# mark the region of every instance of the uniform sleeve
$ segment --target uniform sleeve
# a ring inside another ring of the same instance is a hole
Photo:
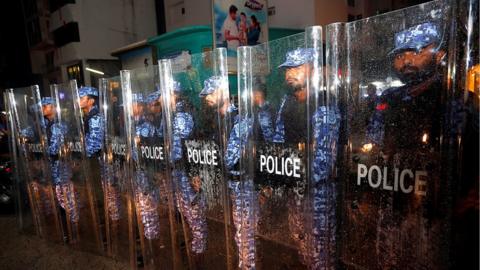
[[[313,123],[314,141],[314,158],[312,167],[314,184],[311,188],[313,195],[313,207],[312,220],[315,229],[312,233],[312,246],[316,249],[324,249],[326,256],[316,256],[312,259],[317,267],[322,267],[328,256],[334,250],[335,242],[336,214],[335,207],[330,207],[336,203],[336,185],[335,180],[330,178],[335,166],[338,140],[339,135],[340,113],[334,108],[329,108],[322,106],[314,113]]]
[[[317,182],[327,179],[332,167],[336,161],[336,155],[339,131],[339,127],[340,117],[338,112],[334,109],[330,110],[322,106],[315,112],[313,120],[313,128],[315,144],[314,149],[313,176],[314,180]]]
[[[376,108],[369,121],[366,132],[366,143],[371,143],[377,145],[381,145],[383,144],[384,134],[384,113],[381,109],[381,108],[384,104],[380,103],[376,105]]]
[[[155,131],[155,129],[151,123],[148,122],[144,122],[136,126],[135,131],[136,129],[136,135],[144,138],[148,138],[153,136]]]
[[[51,137],[49,138],[48,149],[48,154],[51,155],[58,155],[60,150],[60,148],[63,144],[64,140],[64,134],[66,131],[64,127],[62,127],[62,125],[58,123],[51,125]]]
[[[174,136],[177,136],[183,139],[189,137],[193,129],[194,125],[192,116],[188,113],[183,112],[179,112],[175,117],[174,122]]]
[[[20,135],[23,137],[29,138],[33,138],[34,136],[34,131],[32,127],[28,127],[24,129],[23,128],[20,132]]]
[[[90,157],[101,150],[103,146],[104,136],[104,131],[103,118],[99,115],[95,115],[89,119],[88,126],[89,124],[89,133],[86,134],[86,146],[87,156]]]
[[[162,118],[162,120],[160,126],[155,128],[157,136],[159,137],[163,137],[164,122]]]
[[[173,124],[173,139],[172,156],[172,160],[176,161],[182,158],[182,139],[188,138],[193,130],[194,125],[193,118],[189,113],[182,112],[178,112],[175,116]]]
[[[228,170],[233,170],[236,165],[237,165],[240,158],[241,152],[241,146],[246,144],[249,135],[252,128],[252,119],[247,119],[245,120],[236,122],[229,135],[225,157],[225,164]]]
[[[265,104],[265,105],[261,107],[258,113],[258,117],[263,136],[265,141],[270,142],[272,142],[274,138],[274,133],[272,116],[268,104]]]
[[[282,102],[278,111],[276,120],[275,125],[275,131],[273,135],[273,142],[278,143],[285,143],[285,129],[284,122],[282,116],[285,104],[287,100],[287,96],[284,96]]]

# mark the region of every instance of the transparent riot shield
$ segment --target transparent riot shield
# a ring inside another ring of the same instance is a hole
[[[79,249],[92,252],[103,253],[103,243],[102,234],[100,229],[99,216],[97,206],[98,198],[97,194],[98,190],[94,190],[91,168],[86,156],[84,142],[84,134],[76,81],[73,80],[67,83],[51,85],[52,96],[55,97],[56,105],[56,128],[52,132],[52,136],[55,137],[57,147],[56,151],[52,151],[51,155],[54,160],[52,167],[53,180],[55,187],[57,199],[60,203],[62,216],[65,220],[68,233],[68,240],[69,244]]]
[[[327,108],[326,94],[322,87],[322,40],[321,27],[308,27],[305,32],[255,46],[239,48],[238,54],[240,122],[234,130],[240,136],[239,159],[227,165],[240,167],[240,177],[245,198],[243,208],[244,212],[254,212],[241,216],[247,220],[242,232],[244,249],[245,269],[254,266],[261,269],[332,269],[334,261],[335,233],[335,188],[331,173],[331,164],[335,162],[332,154],[337,138],[335,129],[337,125],[337,115],[334,108]],[[232,132],[228,145],[233,145]],[[252,236],[257,235],[254,242]]]
[[[27,187],[25,172],[27,172],[25,167],[24,160],[19,158],[19,149],[17,145],[18,132],[16,130],[16,125],[14,121],[12,110],[12,106],[10,103],[10,97],[8,91],[4,91],[4,102],[8,118],[9,140],[9,147],[12,163],[13,161],[13,169],[14,183],[12,193],[15,197],[15,210],[18,228],[21,231],[33,234],[37,233],[37,225],[35,221],[31,205],[30,204],[29,195]]]
[[[186,55],[173,59],[160,61],[160,76],[162,96],[167,116],[166,126],[169,137],[168,145],[170,161],[173,168],[172,175],[173,184],[175,188],[175,202],[176,208],[181,217],[188,256],[189,269],[228,269],[233,267],[233,254],[235,247],[229,228],[233,231],[226,193],[227,183],[223,158],[226,143],[227,131],[231,126],[237,113],[234,105],[229,97],[228,80],[226,64],[226,52],[223,48],[199,54]]]
[[[340,138],[342,167],[339,171],[340,182],[339,217],[341,221],[338,234],[340,267],[351,269],[445,269],[451,266],[451,228],[453,184],[458,180],[453,166],[459,161],[457,151],[452,147],[458,138],[453,130],[458,122],[453,118],[457,96],[457,80],[454,76],[459,68],[457,59],[465,39],[457,33],[456,17],[458,10],[457,1],[433,1],[428,3],[370,18],[345,24],[335,24],[327,26],[327,65],[327,89],[340,98],[339,102],[345,124],[341,126]]]
[[[17,183],[19,202],[18,208],[24,228],[29,227],[30,222],[24,218],[28,217],[27,198],[30,207],[31,215],[37,234],[47,240],[59,242],[63,240],[62,230],[59,218],[58,210],[53,191],[49,163],[47,155],[48,147],[47,128],[49,120],[43,116],[38,86],[31,87],[21,88],[7,90],[8,103],[11,125],[13,143],[12,152],[18,177]]]
[[[99,83],[100,87],[100,111],[104,117],[105,133],[104,149],[102,159],[102,183],[104,198],[105,229],[107,244],[107,255],[119,260],[130,263],[132,269],[136,269],[136,254],[134,212],[134,208],[131,190],[131,185],[132,169],[130,159],[131,152],[127,147],[127,141],[124,111],[120,77],[115,77],[107,79],[100,79]]]
[[[458,269],[479,268],[478,256],[479,252],[479,201],[478,197],[479,191],[479,172],[478,168],[479,160],[479,121],[480,81],[479,14],[480,10],[479,1],[471,0],[462,0],[457,2],[456,10],[454,14],[455,28],[455,38],[448,51],[452,58],[449,62],[449,70],[455,70],[451,78],[451,93],[454,101],[450,111],[450,120],[452,124],[452,135],[450,139],[454,142],[450,153],[457,153],[458,160],[454,159],[452,161],[454,176],[451,186],[453,195],[452,228],[452,234],[453,244],[451,248],[453,257],[451,262],[452,268]]]
[[[306,258],[308,269],[337,269],[337,226],[338,184],[338,178],[337,169],[339,165],[339,147],[341,127],[341,113],[336,93],[325,87],[324,80],[322,29],[318,27],[310,27],[305,30],[305,40],[306,48],[313,50],[307,84],[308,98],[309,107],[307,111],[308,122],[307,127],[309,136],[307,154],[307,175],[309,187],[307,207],[308,213],[307,226],[310,226],[311,233],[307,233],[307,245],[308,252]]]
[[[176,269],[181,268],[181,253],[179,241],[181,234],[178,230],[179,225],[173,207],[173,191],[171,183],[171,173],[164,145],[165,136],[164,125],[164,107],[160,100],[158,66],[151,66],[147,68],[121,72],[121,79],[123,98],[123,102],[127,131],[127,146],[131,151],[131,157],[133,164],[132,188],[134,196],[136,213],[144,267],[148,269]]]

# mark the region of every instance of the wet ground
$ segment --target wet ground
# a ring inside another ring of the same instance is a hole
[[[89,253],[73,250],[67,246],[60,244],[49,243],[32,234],[18,232],[15,216],[4,214],[0,216],[0,268],[3,269],[86,269],[100,269],[104,270],[117,269],[121,270],[125,269],[129,269],[128,265],[105,257],[99,256]]]

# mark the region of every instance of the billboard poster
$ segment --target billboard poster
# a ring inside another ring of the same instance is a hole
[[[237,48],[241,46],[254,45],[266,42],[268,39],[268,5],[266,0],[212,0],[213,28],[213,43],[215,48],[222,47],[227,48],[228,62],[230,71],[236,71],[236,54]]]

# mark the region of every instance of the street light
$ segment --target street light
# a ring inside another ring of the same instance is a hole
[[[101,75],[104,75],[104,72],[97,70],[87,67],[86,70],[87,70],[94,73]]]

